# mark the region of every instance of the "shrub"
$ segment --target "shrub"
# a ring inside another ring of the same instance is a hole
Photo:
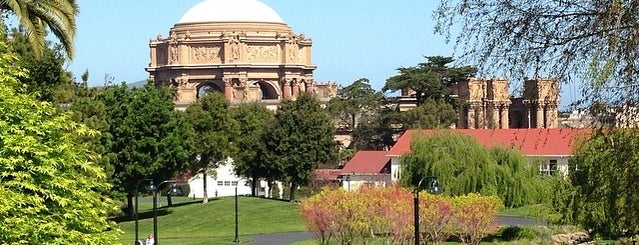
[[[482,238],[498,231],[497,218],[498,211],[503,207],[501,200],[495,196],[482,196],[475,194],[467,194],[469,195],[455,197],[453,202],[455,210],[453,225],[454,225],[457,236],[462,242],[472,244],[480,244]]]
[[[413,193],[408,189],[395,186],[389,188],[363,187],[356,192],[349,192],[342,189],[323,189],[319,194],[302,200],[300,206],[303,217],[309,230],[313,231],[321,244],[329,244],[333,238],[340,244],[367,244],[370,238],[380,235],[387,235],[387,244],[405,244],[414,239],[413,219],[414,215],[413,204]],[[473,194],[455,198],[423,194],[420,198],[420,226],[421,236],[438,244],[444,241],[453,234],[459,236],[462,241],[468,241],[475,245],[484,237],[497,231],[496,220],[497,212],[502,206],[501,201],[495,196],[486,197]]]

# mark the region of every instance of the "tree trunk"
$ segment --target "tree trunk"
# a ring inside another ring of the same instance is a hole
[[[202,203],[204,204],[208,203],[207,183],[207,169],[205,168],[202,174],[203,176],[203,198]]]
[[[253,197],[257,196],[257,182],[258,182],[257,178],[253,176],[252,178],[251,185],[251,194]]]
[[[290,189],[290,201],[293,202],[295,201],[295,193],[297,186],[293,181],[290,186],[291,186]]]
[[[127,194],[127,206],[126,213],[127,213],[129,218],[132,219],[136,218],[135,217],[134,209],[133,198],[135,196],[129,193],[130,194]]]

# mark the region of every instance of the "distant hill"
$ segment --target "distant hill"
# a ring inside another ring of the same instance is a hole
[[[127,87],[132,88],[139,88],[144,87],[147,83],[149,81],[145,80],[140,81],[131,83],[126,83]]]

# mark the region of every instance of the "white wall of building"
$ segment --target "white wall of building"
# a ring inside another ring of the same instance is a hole
[[[216,172],[216,176],[207,175],[207,194],[209,198],[220,196],[234,196],[236,186],[238,191],[238,195],[251,195],[251,188],[246,178],[236,176],[233,169],[234,167],[232,159],[228,158],[227,161],[220,162],[219,167],[213,171],[208,172]],[[188,180],[188,183],[190,188],[189,197],[199,198],[203,198],[204,191],[203,190],[203,174],[200,173]]]
[[[208,172],[213,172],[217,173],[213,176],[207,174],[207,193],[209,198],[235,195],[235,187],[237,187],[238,195],[251,195],[251,189],[250,180],[244,177],[236,176],[234,170],[233,159],[229,158],[226,161],[220,162],[219,167]],[[199,198],[203,198],[203,174],[200,173],[192,177],[188,180],[189,190],[188,197]],[[268,182],[261,180],[257,186],[257,195],[272,198],[282,198],[283,192],[283,186],[282,182],[277,181],[273,184],[278,185],[279,193],[273,193],[269,189]],[[270,192],[272,196],[268,196]]]
[[[387,175],[379,174],[356,174],[354,175],[346,175],[342,176],[342,187],[346,190],[356,190],[363,186],[368,185],[379,187],[386,187],[390,185],[391,181],[391,176]]]

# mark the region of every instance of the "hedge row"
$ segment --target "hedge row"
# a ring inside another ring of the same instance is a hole
[[[367,244],[370,239],[376,236],[381,236],[387,238],[387,244],[411,244],[414,239],[414,194],[411,190],[399,187],[378,188],[372,187],[363,187],[355,191],[346,191],[342,189],[326,189],[314,196],[301,201],[301,211],[309,230],[315,233],[320,244]],[[421,239],[432,241],[436,244],[441,243],[451,237],[456,237],[465,243],[478,244],[483,238],[498,231],[497,213],[503,206],[501,200],[495,196],[482,196],[474,194],[453,197],[420,193],[419,211]]]

